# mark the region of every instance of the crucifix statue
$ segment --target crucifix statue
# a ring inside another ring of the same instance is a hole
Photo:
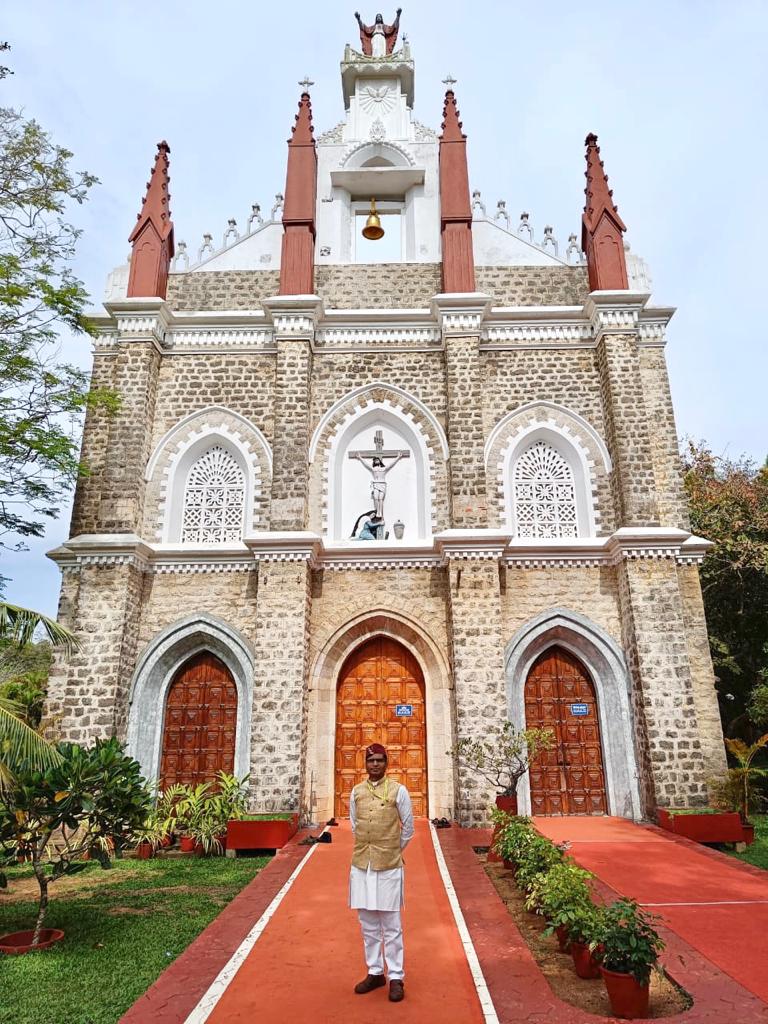
[[[374,450],[358,451],[349,452],[349,458],[359,460],[371,474],[371,497],[374,507],[376,519],[383,521],[383,512],[387,486],[385,476],[401,459],[410,458],[410,450],[384,450],[383,431],[377,430],[374,436]],[[392,460],[388,466],[384,460]]]

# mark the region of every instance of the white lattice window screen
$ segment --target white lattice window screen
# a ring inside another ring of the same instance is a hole
[[[245,481],[243,472],[230,452],[216,444],[206,451],[191,467],[185,489],[182,529],[182,541],[201,544],[211,544],[242,540],[243,522],[245,496]]]
[[[547,538],[576,537],[578,533],[574,478],[571,467],[559,452],[545,441],[539,440],[530,445],[519,457],[514,466],[513,483],[516,530],[516,536],[524,538]]]

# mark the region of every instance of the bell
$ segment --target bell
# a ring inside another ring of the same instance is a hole
[[[381,225],[380,217],[376,211],[375,198],[371,198],[371,205],[369,214],[362,232],[363,237],[370,240],[377,240],[383,237],[385,232]]]

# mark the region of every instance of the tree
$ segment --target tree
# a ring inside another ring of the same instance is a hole
[[[88,295],[69,267],[81,232],[65,219],[71,204],[82,204],[97,179],[91,174],[70,170],[71,152],[55,144],[38,123],[9,108],[0,108],[0,364],[3,368],[0,380],[0,546],[8,546],[4,536],[42,536],[46,519],[57,517],[62,507],[61,497],[71,488],[78,474],[87,471],[79,459],[79,436],[82,413],[87,406],[100,406],[110,411],[118,407],[115,394],[103,389],[88,390],[88,375],[81,369],[58,359],[59,332],[93,333],[83,311]]]
[[[28,764],[20,765],[13,788],[0,793],[0,842],[10,864],[19,849],[30,857],[40,893],[32,945],[38,944],[48,905],[50,884],[65,875],[76,873],[87,866],[80,859],[86,851],[96,856],[104,867],[110,867],[110,848],[121,848],[133,833],[142,826],[151,810],[152,796],[135,760],[125,755],[118,741],[113,739],[97,740],[91,749],[65,743],[58,744],[58,763],[42,772]],[[0,873],[0,887],[7,885],[7,879]]]
[[[13,701],[22,708],[24,721],[34,728],[39,728],[41,724],[48,680],[53,654],[53,647],[49,641],[31,642],[21,645],[0,642],[0,697]]]
[[[759,468],[747,458],[735,460],[714,456],[704,443],[689,442],[683,460],[693,531],[715,543],[701,566],[701,579],[712,654],[723,721],[729,733],[751,733],[750,711],[754,723],[758,725],[766,709],[766,697],[763,689],[768,683],[768,463]]]
[[[60,758],[55,748],[50,744],[27,722],[23,707],[20,703],[5,696],[0,696],[0,797],[13,781],[17,765],[26,763],[38,771],[57,765]],[[52,644],[71,650],[78,646],[74,635],[53,620],[37,612],[0,601],[0,649],[7,653],[24,649],[38,628],[43,628]]]

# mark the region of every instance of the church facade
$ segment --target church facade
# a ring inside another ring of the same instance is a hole
[[[93,384],[121,394],[119,413],[88,412],[82,454],[90,470],[77,487],[69,541],[49,554],[63,571],[59,620],[79,634],[79,650],[57,660],[49,685],[49,708],[72,741],[117,734],[150,777],[166,783],[208,780],[220,769],[249,776],[254,810],[301,810],[307,821],[345,814],[368,741],[388,746],[392,773],[410,787],[417,813],[483,822],[493,794],[454,763],[451,750],[461,737],[486,738],[504,722],[551,727],[557,742],[519,787],[521,811],[649,816],[660,806],[706,803],[706,781],[724,770],[723,744],[697,567],[708,545],[689,531],[664,354],[665,328],[674,310],[653,305],[643,264],[628,252],[594,135],[586,138],[587,184],[581,243],[561,253],[549,227],[537,243],[526,214],[516,226],[501,203],[494,215],[469,188],[467,146],[449,79],[440,133],[414,119],[414,62],[395,25],[361,26],[361,51],[347,46],[341,66],[344,112],[340,123],[316,136],[306,82],[288,149],[286,186],[268,217],[255,205],[243,232],[233,219],[218,251],[208,235],[196,256],[174,238],[168,189],[169,147],[161,142],[131,241],[131,261],[111,274],[94,353]]]

